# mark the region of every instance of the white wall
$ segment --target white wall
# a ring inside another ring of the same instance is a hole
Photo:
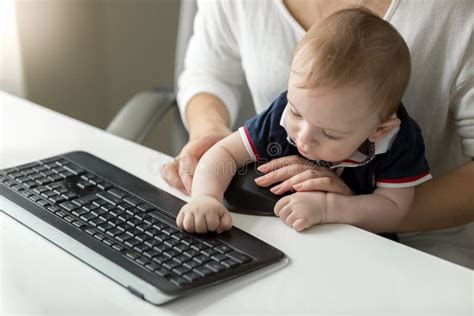
[[[25,83],[28,99],[104,129],[107,124],[120,107],[137,92],[155,86],[173,84],[174,49],[179,9],[179,1],[175,0],[16,0],[19,38]],[[169,136],[160,130],[145,144],[165,151],[169,151]]]

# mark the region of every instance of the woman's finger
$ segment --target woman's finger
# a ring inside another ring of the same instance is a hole
[[[281,168],[276,170],[271,171],[265,175],[255,179],[256,184],[263,187],[267,187],[275,183],[281,182],[286,180],[300,173],[310,167],[298,164],[293,164]]]
[[[165,163],[162,167],[160,171],[161,174],[164,180],[171,186],[179,190],[184,193],[186,193],[186,191],[178,172],[178,163],[175,159],[171,162]]]
[[[308,191],[322,191],[335,193],[343,195],[353,195],[352,191],[342,180],[331,177],[323,177],[321,178],[309,179],[299,183],[293,186],[295,190],[299,192]]]
[[[296,155],[291,155],[293,156],[287,156],[275,159],[258,167],[258,171],[265,173],[287,166],[295,164],[305,164],[306,159]]]
[[[286,180],[277,186],[273,187],[271,190],[272,193],[278,195],[282,194],[286,192],[294,190],[294,186],[297,184],[305,181],[311,179],[325,176],[326,173],[324,173],[319,170],[309,169],[297,174]]]
[[[193,174],[198,163],[198,159],[194,155],[188,154],[189,155],[184,155],[180,157],[178,161],[179,161],[178,173],[181,180],[188,194],[191,194]]]

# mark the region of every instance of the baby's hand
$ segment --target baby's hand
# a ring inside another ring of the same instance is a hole
[[[217,231],[217,233],[221,233],[232,228],[232,219],[228,211],[218,199],[207,196],[202,196],[194,199],[186,205],[182,207],[177,217],[177,225],[179,228],[191,233],[197,232],[198,233],[205,233],[209,231]]]
[[[326,210],[327,208],[326,193],[322,192],[298,192],[281,198],[274,207],[274,213],[290,226],[297,231],[301,231],[311,227],[311,226],[324,223],[326,219]]]

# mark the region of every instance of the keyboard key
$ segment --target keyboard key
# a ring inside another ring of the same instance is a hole
[[[142,201],[134,197],[130,196],[126,197],[123,200],[132,205],[132,206],[136,206],[142,203]]]
[[[226,256],[240,263],[245,263],[252,260],[249,256],[246,255],[236,251],[232,251],[227,253],[226,252]]]
[[[170,260],[171,260],[168,256],[162,255],[158,256],[155,256],[152,260],[158,264],[160,264],[160,265]]]
[[[69,171],[75,175],[81,175],[87,172],[83,169],[73,164],[66,164],[68,165],[63,165],[65,169]]]
[[[190,272],[190,269],[186,267],[182,266],[179,266],[175,268],[171,271],[181,276],[188,272]]]
[[[56,196],[51,196],[49,199],[52,203],[57,204],[59,204],[65,201],[66,201],[66,199],[59,195],[54,195]]]
[[[129,194],[124,191],[117,188],[113,188],[107,191],[109,192],[109,193],[119,198],[120,199],[122,199],[128,196],[128,195]]]
[[[148,263],[148,264],[144,266],[151,271],[154,271],[158,269],[159,268],[161,267],[155,263],[151,262],[152,263]]]
[[[186,279],[179,277],[176,276],[171,278],[168,280],[174,284],[179,287],[187,284],[189,282]]]
[[[193,271],[198,274],[202,276],[203,277],[214,274],[214,271],[205,266],[202,266],[195,268]]]
[[[129,234],[123,233],[121,234],[116,236],[115,239],[118,240],[118,241],[123,243],[132,238]]]
[[[99,197],[105,201],[115,206],[121,202],[121,199],[113,195],[108,192],[104,191],[105,192],[98,192],[97,195]]]
[[[151,259],[156,256],[159,256],[160,254],[161,253],[153,249],[149,249],[149,250],[143,252],[143,255],[148,258]]]
[[[21,193],[23,196],[28,197],[32,195],[34,195],[34,194],[31,190],[27,189],[25,191],[24,189]]]
[[[127,250],[129,251],[126,251],[125,255],[129,258],[133,260],[134,260],[139,257],[139,254],[132,250]]]
[[[208,257],[204,255],[199,255],[195,257],[192,259],[201,264],[203,264],[210,261],[211,259]]]
[[[182,254],[177,256],[176,256],[172,259],[174,260],[181,264],[182,264],[192,259],[187,256]]]
[[[222,244],[213,248],[218,251],[219,251],[219,252],[224,254],[232,250],[231,248],[226,245]]]
[[[205,267],[206,267],[217,273],[223,271],[227,269],[227,267],[220,263],[216,261],[211,261],[207,263],[206,262]]]
[[[61,207],[68,211],[68,212],[72,212],[74,210],[79,209],[79,207],[78,205],[71,202],[64,202],[60,204],[60,208]]]
[[[76,220],[77,221],[73,221],[72,224],[76,227],[80,229],[85,228],[83,227],[87,227],[88,226],[84,223],[80,221]]]
[[[85,190],[83,189],[87,189],[93,187],[94,187],[94,185],[87,181],[81,180],[76,184],[80,189]]]
[[[201,278],[201,275],[193,271],[186,273],[182,275],[183,278],[190,282],[192,282],[196,280],[197,279]]]
[[[114,249],[120,252],[124,251],[126,248],[119,244],[115,244],[111,247]]]
[[[225,260],[231,260],[233,259],[227,259],[229,258],[228,257],[221,253],[218,253],[218,254],[211,256],[211,259],[221,262]]]
[[[170,260],[168,261],[167,261],[163,263],[163,267],[169,270],[173,270],[175,268],[179,266],[179,263],[175,261],[171,260]]]
[[[166,277],[170,275],[170,272],[164,268],[160,267],[154,271],[154,273],[162,277]]]
[[[201,264],[193,260],[188,260],[190,261],[186,261],[183,265],[189,268],[189,269],[193,269],[197,267],[201,266]]]
[[[136,260],[136,262],[140,264],[141,265],[145,266],[147,264],[151,262],[147,259],[143,257],[138,257]]]

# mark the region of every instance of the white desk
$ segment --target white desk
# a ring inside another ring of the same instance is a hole
[[[146,313],[173,314],[271,314],[320,313],[384,314],[473,315],[473,271],[347,225],[324,225],[299,234],[275,218],[233,215],[234,225],[284,251],[290,257],[291,263],[281,270],[250,283],[238,281],[157,307],[139,299],[117,284],[4,214],[0,213],[1,231],[1,314],[13,313],[142,314]],[[101,130],[10,95],[0,92],[1,169],[74,150],[88,151],[147,181],[180,197],[185,197],[167,186],[159,175],[159,166],[171,157],[109,134]]]

